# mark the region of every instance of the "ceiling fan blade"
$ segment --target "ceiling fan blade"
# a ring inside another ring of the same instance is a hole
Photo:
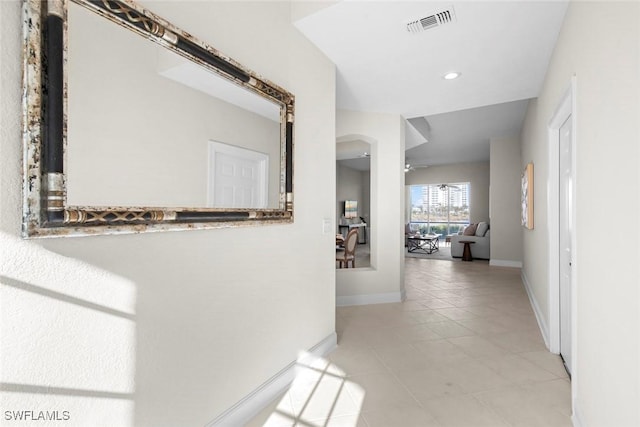
[[[423,164],[414,164],[408,161],[406,161],[405,164],[405,169],[404,167],[405,172],[409,172],[418,169],[423,168],[427,168],[431,165]]]

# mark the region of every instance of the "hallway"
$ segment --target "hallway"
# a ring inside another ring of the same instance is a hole
[[[406,263],[406,285],[407,299],[404,303],[343,307],[337,309],[338,348],[328,356],[329,362],[345,375],[348,395],[357,405],[344,404],[344,396],[334,399],[341,404],[331,405],[330,420],[311,417],[309,413],[292,410],[296,417],[272,419],[265,425],[296,425],[317,426],[328,425],[381,427],[396,426],[453,426],[464,427],[487,426],[570,426],[570,384],[559,357],[546,350],[521,280],[519,269],[491,267],[484,263],[451,262],[407,258]],[[252,425],[261,425],[275,407],[276,403],[253,420]],[[284,400],[298,398],[294,388],[277,404],[281,415]],[[359,401],[353,390],[364,390],[364,399]],[[307,402],[320,398],[310,393]],[[361,404],[359,418],[353,408]],[[307,410],[315,405],[306,404]]]

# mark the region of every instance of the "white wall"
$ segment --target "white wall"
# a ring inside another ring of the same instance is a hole
[[[491,235],[491,260],[493,264],[499,264],[517,266],[522,263],[522,233],[520,220],[521,154],[520,142],[519,138],[491,138],[490,143],[490,180],[491,184],[490,195]]]
[[[418,168],[405,174],[405,184],[408,186],[422,184],[434,184],[464,182],[470,182],[470,219],[472,223],[484,221],[489,223],[489,190],[490,166],[489,162],[473,162],[448,165],[432,166],[425,168]],[[408,216],[406,219],[408,223]]]
[[[548,166],[547,125],[574,75],[576,79],[575,103],[576,173],[576,251],[573,262],[577,283],[577,335],[574,342],[575,361],[573,383],[576,426],[640,426],[640,362],[639,281],[637,232],[635,225],[638,221],[640,186],[638,171],[640,131],[639,78],[640,5],[635,2],[571,2],[538,100],[530,102],[522,134],[522,169],[528,160],[535,163],[535,230],[524,230],[524,274],[544,318],[549,319],[548,288],[547,186]],[[595,236],[600,236],[605,245],[597,244]]]
[[[336,291],[339,304],[344,305],[365,303],[398,301],[403,298],[404,288],[404,228],[403,223],[404,195],[401,190],[404,185],[404,119],[398,115],[359,112],[339,110],[336,117],[336,139],[352,135],[371,143],[371,196],[370,200],[371,214],[370,224],[371,268],[341,269],[336,270]]]
[[[364,216],[365,212],[365,191],[368,193],[369,182],[365,182],[365,177],[368,178],[369,174],[343,165],[337,164],[336,191],[336,213],[337,223],[339,223],[340,219],[344,213],[344,200],[354,200],[358,202],[358,216]],[[359,223],[359,218],[355,218],[358,220]]]
[[[361,181],[363,190],[362,201],[362,205],[359,209],[362,214],[361,216],[369,223],[371,208],[370,210],[371,187],[371,175],[370,171],[363,171],[361,175]]]
[[[334,235],[323,233],[323,218],[335,222],[335,67],[290,25],[290,5],[285,2],[149,2],[149,8],[296,94],[295,157],[295,222],[291,225],[24,241],[20,239],[21,209],[21,137],[20,133],[21,23],[20,2],[3,0],[0,4],[0,39],[2,50],[0,89],[0,284],[1,331],[0,382],[22,384],[22,393],[2,392],[3,411],[24,409],[71,410],[70,426],[129,425],[154,426],[204,425],[295,360],[299,351],[308,349],[334,333],[335,303]]]

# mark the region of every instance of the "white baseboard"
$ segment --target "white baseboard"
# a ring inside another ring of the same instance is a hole
[[[398,292],[383,293],[345,296],[336,296],[336,305],[340,307],[345,306],[364,305],[386,303],[402,302],[405,297],[403,292],[398,291]]]
[[[489,265],[494,266],[503,267],[522,268],[523,265],[521,261],[501,260],[495,259],[491,259],[489,263]]]
[[[295,377],[295,369],[297,362],[294,360],[279,372],[235,404],[206,424],[206,427],[223,426],[239,426],[244,425],[260,412],[261,410],[287,389]],[[323,357],[337,347],[337,334],[334,332],[307,351],[315,357]]]
[[[522,270],[521,277],[526,291],[531,304],[538,324],[544,340],[546,347],[550,349],[550,343],[549,330],[543,314],[531,289],[525,273]]]

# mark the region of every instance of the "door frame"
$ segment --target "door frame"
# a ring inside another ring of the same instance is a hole
[[[571,354],[572,378],[572,395],[575,396],[576,379],[578,366],[576,362],[578,357],[577,346],[577,297],[579,290],[577,289],[579,260],[576,243],[577,239],[576,205],[577,173],[577,131],[576,118],[577,114],[576,101],[576,75],[571,78],[570,85],[560,100],[557,107],[548,124],[548,156],[547,205],[547,220],[548,270],[549,336],[549,350],[556,354],[560,354],[560,269],[559,260],[560,248],[558,236],[559,232],[559,189],[560,179],[559,168],[560,164],[559,147],[560,127],[571,116],[572,131],[571,142],[572,180],[574,184],[571,208],[572,221],[574,228],[571,238],[572,264],[571,291],[571,336],[572,350]]]

